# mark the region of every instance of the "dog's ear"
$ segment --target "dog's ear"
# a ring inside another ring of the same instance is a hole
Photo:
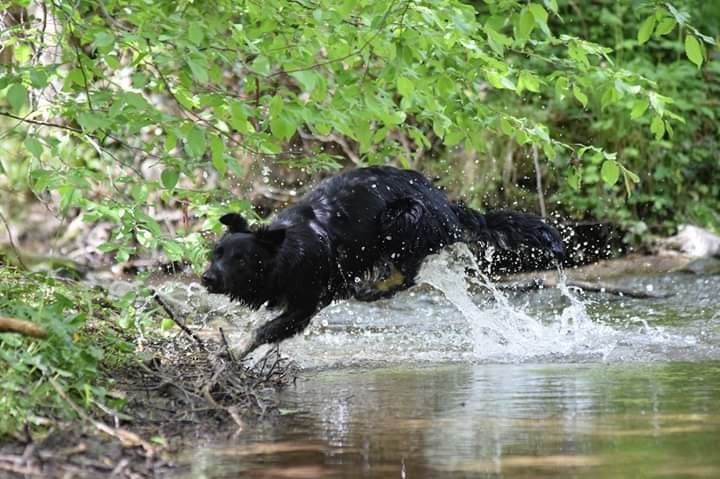
[[[277,228],[269,229],[264,227],[257,230],[255,234],[258,241],[268,246],[272,249],[276,249],[280,247],[285,239],[286,233],[286,228]]]
[[[219,218],[220,223],[227,226],[229,232],[232,233],[244,232],[248,232],[248,224],[244,217],[237,213],[228,213]]]

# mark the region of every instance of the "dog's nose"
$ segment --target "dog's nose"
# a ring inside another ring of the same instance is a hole
[[[209,270],[204,273],[203,274],[201,278],[202,279],[202,283],[205,287],[209,287],[213,286],[216,282],[216,276]]]

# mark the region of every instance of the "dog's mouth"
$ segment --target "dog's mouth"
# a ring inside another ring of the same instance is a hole
[[[222,294],[225,292],[220,287],[214,284],[204,284],[204,286],[209,293],[214,294]]]
[[[207,273],[206,275],[203,275],[201,283],[206,289],[209,293],[214,294],[221,294],[225,293],[224,289],[221,284],[221,282],[214,278],[208,277]]]

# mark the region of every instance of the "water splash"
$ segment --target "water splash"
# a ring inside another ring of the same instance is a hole
[[[619,333],[611,327],[593,320],[588,313],[585,300],[579,297],[568,288],[564,271],[558,270],[559,277],[558,288],[563,299],[568,303],[559,314],[541,318],[534,317],[519,307],[511,304],[508,296],[495,285],[486,272],[482,271],[473,255],[465,245],[459,244],[442,252],[435,258],[427,262],[417,280],[440,290],[468,321],[472,331],[474,356],[478,359],[509,361],[556,355],[589,355],[605,357],[615,348]],[[478,289],[490,292],[490,300],[481,305],[476,304],[469,292]]]

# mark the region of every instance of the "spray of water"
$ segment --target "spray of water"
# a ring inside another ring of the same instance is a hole
[[[511,303],[507,295],[494,284],[488,274],[480,268],[474,256],[464,244],[458,244],[444,251],[426,263],[418,279],[441,291],[468,321],[473,339],[473,351],[476,358],[508,361],[562,355],[594,356],[605,357],[616,347],[619,332],[611,327],[593,320],[588,313],[586,302],[570,290],[566,283],[566,275],[562,269],[558,268],[559,279],[558,288],[567,305],[558,314],[540,318],[534,317]],[[477,288],[488,291],[492,300],[478,306],[469,291]],[[491,249],[486,254],[491,255],[486,259],[491,260],[493,253]]]

